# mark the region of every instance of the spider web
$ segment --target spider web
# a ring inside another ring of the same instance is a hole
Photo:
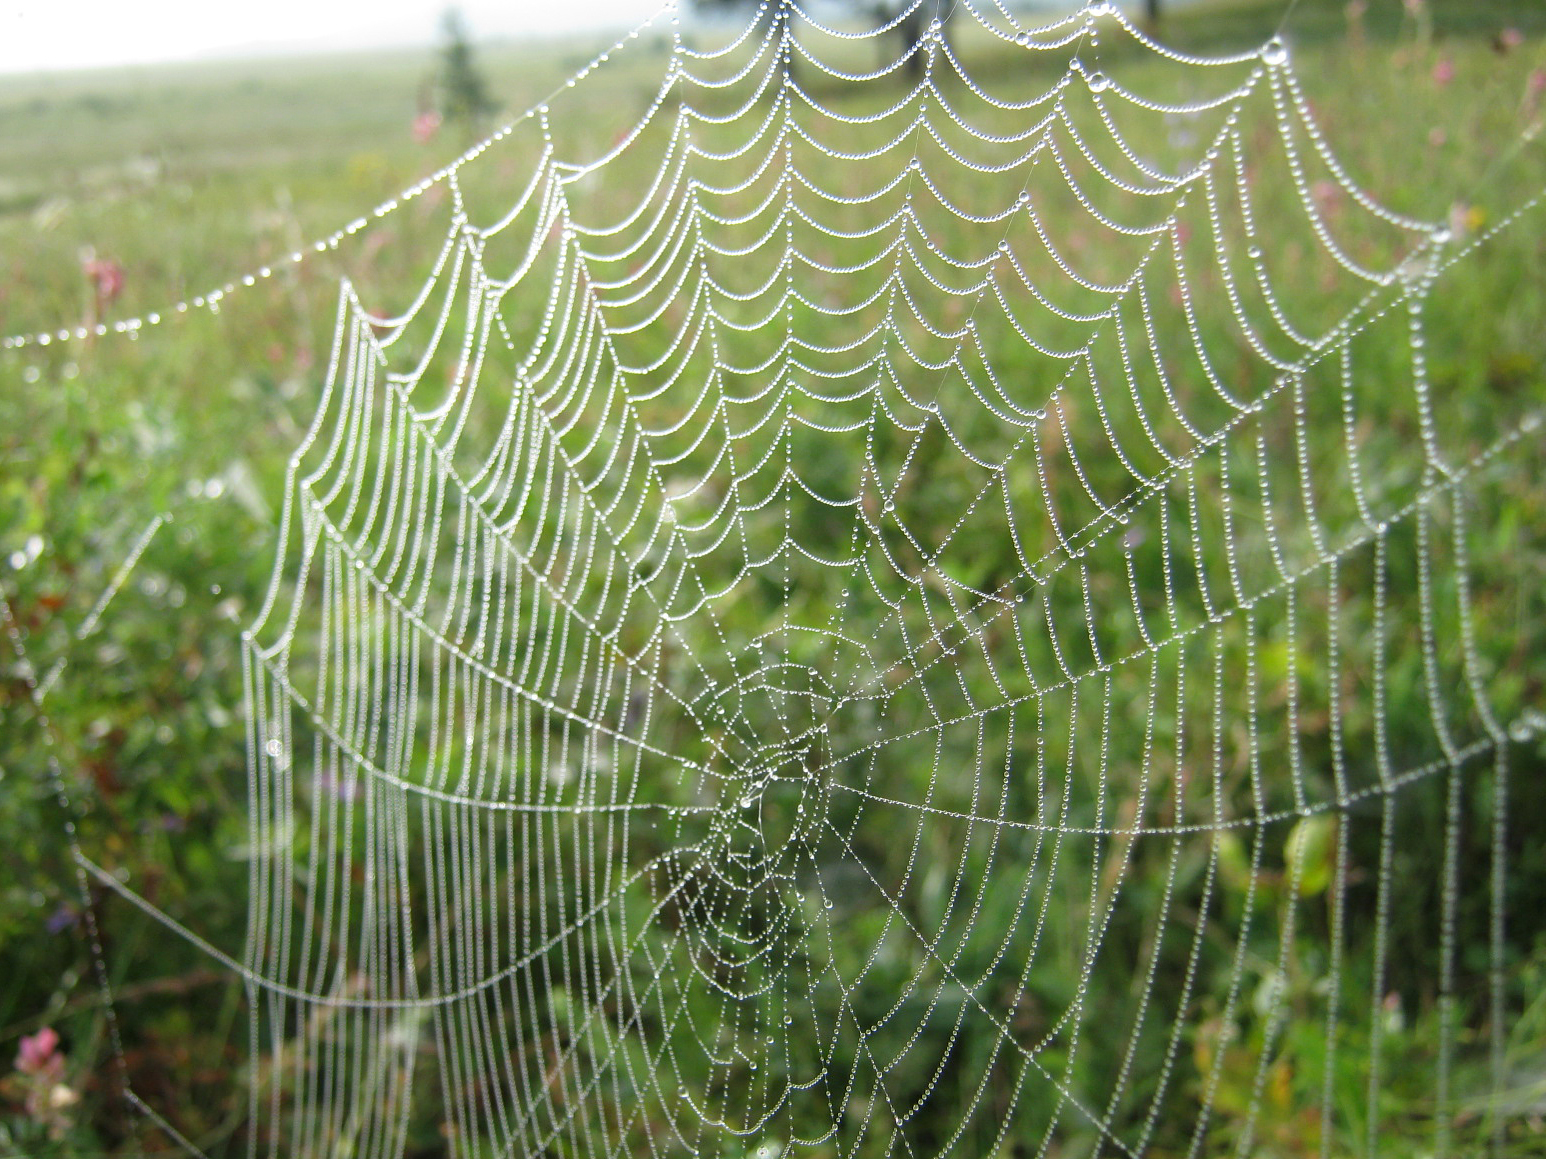
[[[1528,421],[1478,438],[1446,430],[1429,389],[1424,319],[1455,244],[1444,225],[1392,213],[1341,169],[1316,125],[1284,44],[1208,59],[1159,46],[1105,3],[1036,28],[963,3],[947,30],[924,6],[862,35],[778,4],[713,48],[673,30],[666,72],[646,109],[599,128],[554,99],[528,123],[542,139],[517,197],[486,208],[451,169],[452,218],[429,278],[402,308],[373,306],[343,285],[325,393],[289,468],[274,579],[245,640],[251,915],[239,969],[249,992],[258,1147],[285,1155],[402,1155],[415,1102],[433,1094],[453,1155],[1253,1154],[1266,1110],[1300,1071],[1320,1077],[1299,1129],[1377,1149],[1386,1081],[1378,1016],[1398,952],[1431,977],[1441,1016],[1426,1087],[1441,1142],[1454,1118],[1456,1061],[1479,1055],[1503,1088],[1506,755],[1539,721],[1500,715],[1494,686],[1509,662],[1480,645],[1470,524],[1503,469],[1516,471],[1537,442]],[[1409,893],[1393,871],[1413,801],[1438,809],[1431,887]],[[1047,81],[972,74],[972,38],[1016,51]],[[1463,956],[1462,894],[1485,896],[1480,965]],[[1120,64],[1140,55],[1168,73],[1162,93],[1125,88]],[[1460,991],[1491,995],[1484,1031],[1460,1026]],[[1392,948],[1397,914],[1415,912],[1426,944]],[[1487,880],[1461,881],[1462,847],[1489,849]]]

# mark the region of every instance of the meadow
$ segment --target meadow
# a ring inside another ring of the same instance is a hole
[[[1086,511],[1086,563],[1038,578],[1063,532],[1027,514],[1010,537],[977,505],[991,471],[1025,440],[972,400],[989,372],[1021,403],[1048,372],[1010,323],[931,296],[964,251],[1034,252],[1033,230],[920,209],[909,359],[874,391],[846,345],[867,328],[865,274],[800,272],[801,298],[758,331],[759,291],[781,257],[727,224],[698,274],[715,277],[723,327],[683,356],[672,380],[752,396],[791,333],[834,387],[799,403],[810,427],[696,441],[695,390],[640,391],[635,422],[661,431],[662,482],[690,545],[743,536],[744,556],[705,551],[698,574],[733,593],[690,642],[734,657],[761,647],[774,623],[895,623],[911,668],[884,699],[893,720],[968,717],[984,696],[1037,705],[1035,723],[889,743],[881,772],[859,760],[882,728],[868,708],[821,722],[828,766],[941,813],[895,843],[872,807],[826,802],[832,825],[780,903],[817,928],[834,977],[867,979],[857,1001],[811,982],[806,1015],[838,1030],[732,1074],[745,1092],[816,1067],[857,1075],[866,1051],[899,1060],[887,1074],[910,1106],[909,1147],[1011,1156],[1119,1153],[1078,1116],[1026,1099],[997,1042],[1031,1043],[1070,1100],[1105,1108],[1110,1133],[1153,1155],[1536,1155],[1546,1148],[1546,734],[1538,725],[1546,687],[1546,494],[1535,415],[1546,396],[1546,207],[1510,216],[1546,188],[1546,11],[1522,1],[1202,3],[1168,18],[1164,41],[1199,55],[1252,50],[1281,32],[1328,145],[1355,183],[1396,215],[1445,224],[1459,259],[1402,276],[1429,279],[1420,315],[1426,396],[1412,397],[1413,320],[1376,295],[1365,308],[1304,224],[1297,174],[1277,151],[1271,101],[1251,106],[1235,136],[1256,204],[1225,188],[1179,212],[1174,261],[1207,271],[1209,240],[1283,277],[1295,318],[1310,329],[1359,310],[1356,389],[1319,363],[1296,395],[1240,331],[1271,299],[1229,307],[1229,278],[1204,271],[1185,293],[1155,294],[1152,326],[1214,353],[1231,391],[1264,401],[1216,457],[1112,534],[1090,503],[1163,466],[1186,431],[1241,421],[1177,366],[1175,422],[1071,399],[1040,448],[1151,444],[1149,466],[1108,456],[1002,484],[1006,512]],[[34,1155],[177,1153],[173,1138],[117,1095],[124,1082],[206,1155],[292,1147],[311,1076],[276,1061],[310,1029],[280,1020],[256,1031],[272,1069],[249,1058],[249,995],[232,973],[80,869],[76,851],[213,944],[241,957],[254,863],[241,631],[258,614],[278,555],[286,463],[313,421],[330,368],[341,278],[382,316],[405,308],[432,270],[454,210],[492,223],[541,166],[548,144],[534,118],[440,183],[331,248],[311,245],[451,161],[487,127],[446,122],[424,141],[412,133],[436,60],[425,52],[0,79],[0,332],[17,336],[156,314],[264,267],[274,276],[137,332],[0,349],[0,1067],[46,1026],[60,1036],[41,1097],[35,1065],[0,1078],[0,1152]],[[597,52],[592,43],[479,46],[479,64],[508,114],[550,101],[551,141],[580,164],[627,145],[597,178],[572,183],[574,222],[616,221],[650,184],[672,143],[664,120],[626,138],[655,95],[671,41],[655,29],[571,89],[563,83]],[[655,1080],[569,1104],[568,1117],[629,1154],[670,1153],[668,1099],[714,1083],[669,1023],[589,1054],[582,1008],[604,1005],[574,982],[527,993],[549,1030],[529,1053],[576,1080],[657,1071]],[[648,288],[613,314],[620,362],[651,367],[703,316],[668,259],[596,258],[586,277]],[[511,352],[543,347],[551,292],[570,268],[538,207],[486,241],[489,269],[535,268],[502,299]],[[887,1134],[857,1130],[880,1094],[831,1110],[794,1102],[774,1129],[718,1135],[703,1147],[725,1156],[885,1154]],[[883,120],[836,127],[811,114],[812,139],[779,144],[785,165],[856,198],[896,169]],[[971,76],[1004,102],[1042,92],[1068,69],[1068,53],[1033,57],[968,28],[954,43]],[[470,1048],[424,1037],[422,1072],[402,1113],[404,1151],[427,1156],[450,1148],[441,1097]],[[915,154],[967,214],[1013,202],[1019,174],[952,169],[950,149],[1006,157],[935,118],[941,134]],[[1358,263],[1398,266],[1412,239],[1373,222],[1334,174],[1306,183]],[[866,223],[903,205],[903,193],[831,211],[840,240],[787,223],[791,242],[837,271],[875,259]],[[1208,95],[1188,71],[1112,37],[1093,60],[1128,90],[1184,101]],[[1092,280],[1132,265],[1127,240],[1085,230],[1063,179],[1040,209]],[[1098,837],[1044,864],[1036,829],[983,837],[982,768],[997,761],[1003,811]],[[698,146],[735,155],[747,137],[743,85],[696,92]],[[708,487],[725,445],[741,460],[809,463],[804,495],[748,471],[736,485],[780,496],[770,509]],[[847,117],[880,117],[904,92],[900,79],[854,85],[795,63],[794,76]],[[732,190],[705,203],[729,221],[772,194],[754,151],[692,171]],[[1158,167],[1197,153],[1208,119],[1150,116],[1142,141]],[[459,346],[405,325],[401,346],[426,358],[424,402],[466,372]],[[571,407],[572,447],[628,439],[611,403],[585,398]],[[1069,291],[1034,331],[1049,348],[1078,337],[1100,294]],[[616,632],[672,684],[686,668],[635,609]],[[1202,505],[1226,530],[1190,546],[1191,578],[1176,576],[1167,544]],[[600,575],[570,580],[556,548],[548,582],[599,616],[614,597]],[[649,727],[668,753],[705,743],[692,712],[664,705]],[[536,863],[563,878],[557,851],[491,864],[490,895],[505,902]],[[939,338],[970,316],[986,370],[927,371],[961,343]],[[1248,820],[1174,842],[1131,838],[1213,809]],[[1085,640],[1014,628],[1016,596],[1037,591],[1045,624],[1089,624]],[[637,956],[671,962],[679,933],[714,925],[689,903]],[[1435,455],[1464,466],[1455,504],[1425,515]],[[716,837],[640,830],[627,836],[636,861]],[[813,553],[748,579],[739,565],[787,536]],[[950,969],[895,935],[893,910],[951,948]],[[1135,380],[1126,346],[1090,355],[1090,382]],[[881,556],[943,577],[914,595],[881,579]],[[738,707],[748,728],[791,730],[785,701]],[[601,979],[628,971],[577,936],[565,950]],[[1207,575],[1246,616],[1211,634]],[[873,482],[918,457],[929,475],[884,499]],[[485,393],[467,428],[492,442],[507,408]],[[296,669],[319,664],[322,613],[308,609]],[[827,567],[872,524],[879,528],[861,569]],[[529,913],[564,912],[559,885],[521,895]],[[1010,134],[1024,115],[980,100],[982,124]],[[1078,1025],[1121,1024],[1123,1034],[1058,1039],[1068,1010]],[[945,414],[955,441],[904,426],[914,412]],[[680,1007],[705,1024],[725,1015],[683,985]],[[463,1154],[498,1154],[506,1145],[461,1126]],[[317,1138],[338,1154],[366,1147],[347,1125]],[[872,68],[874,46],[837,44],[832,60]],[[779,645],[814,671],[859,663]],[[1364,534],[1327,573],[1325,536]],[[1097,207],[1116,217],[1144,203],[1120,187]],[[1170,1025],[1145,1013],[1194,985]],[[690,810],[702,787],[676,786],[658,799]],[[838,167],[815,142],[875,155]],[[1088,102],[1069,121],[1099,136],[1099,105]],[[1287,511],[1314,478],[1314,519]],[[855,863],[900,899],[877,905]],[[444,760],[433,734],[415,739],[420,762]],[[979,992],[1005,1021],[966,1019]],[[820,496],[853,494],[853,513],[835,517]],[[1254,211],[1259,237],[1216,226]],[[805,824],[770,802],[765,829]],[[1090,180],[1104,158],[1086,156],[1063,174]],[[1148,630],[1166,618],[1177,647],[1152,645]],[[1147,1100],[1167,1091],[1166,1114],[1145,1124]],[[555,1127],[546,1151],[585,1150]]]

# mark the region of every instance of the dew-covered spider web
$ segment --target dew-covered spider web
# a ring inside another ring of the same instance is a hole
[[[288,1156],[405,1155],[415,1106],[437,1104],[445,1152],[465,1156],[1255,1155],[1381,1153],[1392,1105],[1421,1107],[1439,1154],[1459,1124],[1497,1143],[1513,987],[1509,910],[1509,755],[1540,732],[1539,692],[1488,617],[1513,618],[1538,578],[1511,566],[1489,514],[1540,458],[1528,405],[1458,421],[1431,388],[1426,338],[1444,270],[1466,256],[1447,224],[1396,213],[1337,162],[1281,38],[1219,58],[1168,50],[1109,4],[1037,22],[962,0],[947,25],[929,4],[870,28],[772,3],[734,34],[688,36],[670,13],[658,89],[645,105],[567,105],[571,91],[605,83],[609,58],[473,154],[484,165],[525,139],[534,158],[492,199],[445,170],[449,222],[429,277],[411,294],[344,283],[325,388],[288,472],[272,586],[243,633],[251,911],[245,945],[227,957],[249,999],[253,1152]],[[1433,999],[1425,1050],[1399,1048],[1398,980]],[[966,63],[986,43],[1002,49],[996,71]]]

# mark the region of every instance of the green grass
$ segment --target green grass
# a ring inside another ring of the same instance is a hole
[[[22,1153],[140,1153],[169,1145],[112,1097],[120,1075],[101,1010],[58,789],[69,796],[85,852],[222,947],[239,949],[246,915],[248,841],[238,633],[256,611],[274,554],[284,462],[311,420],[327,364],[339,277],[352,278],[368,305],[395,308],[418,286],[450,217],[447,197],[434,190],[332,251],[145,335],[0,352],[0,585],[38,671],[66,662],[40,716],[6,642],[0,680],[0,1051],[44,1024],[66,1035],[69,1084],[84,1095],[58,1140],[25,1111],[13,1076],[1,1125]],[[1171,1080],[1172,1110],[1212,1093],[1217,1122],[1205,1154],[1363,1155],[1375,1112],[1376,1155],[1484,1154],[1496,1125],[1503,1155],[1528,1156],[1544,1146],[1538,1089],[1546,1052],[1542,748],[1539,739],[1509,747],[1507,927],[1496,961],[1490,939],[1494,779],[1480,763],[1458,778],[1458,987],[1447,1009],[1437,982],[1450,776],[1429,777],[1394,795],[1388,947],[1382,979],[1371,970],[1382,825],[1378,796],[1333,814],[1244,828],[1177,852],[1177,928],[1203,903],[1216,914]],[[409,137],[427,53],[0,80],[0,328],[7,334],[78,324],[92,307],[79,256],[86,247],[123,265],[127,285],[111,316],[143,315],[284,258],[445,163],[465,143],[450,131],[425,147]],[[1339,2],[1300,0],[1281,27],[1332,148],[1357,182],[1395,210],[1476,236],[1546,186],[1536,70],[1546,69],[1546,14],[1530,3],[1434,3],[1431,22],[1373,0],[1359,38]],[[1195,702],[1175,711],[1175,679],[1204,683],[1225,663],[1233,720],[1246,717],[1238,672],[1254,654],[1269,701],[1258,712],[1258,751],[1274,756],[1298,744],[1311,798],[1334,796],[1333,701],[1347,737],[1371,738],[1373,673],[1385,673],[1387,755],[1404,770],[1437,752],[1418,636],[1418,530],[1409,518],[1389,530],[1389,654],[1375,653],[1373,550],[1349,552],[1337,581],[1306,580],[1292,637],[1281,598],[1264,596],[1258,621],[1160,653],[1154,751],[1151,792],[1211,809],[1197,766],[1211,722]],[[197,951],[93,886],[129,1081],[204,1149],[229,1154],[283,1126],[246,1121],[248,1074],[241,988]],[[1536,211],[1436,279],[1424,316],[1439,446],[1464,463],[1540,406],[1546,370],[1546,211]],[[1537,434],[1516,444],[1467,483],[1473,645],[1504,723],[1542,705],[1546,512]],[[1015,1033],[1035,1042],[1073,1000],[1092,882],[1129,856],[1122,910],[1092,979],[1114,1025],[1134,1018],[1133,963],[1155,957],[1160,995],[1180,987],[1188,943],[1151,928],[1169,871],[1169,844],[1114,841],[1069,853],[1070,867],[1040,882],[1053,899],[1047,948],[1014,1004]],[[1389,511],[1425,486],[1403,313],[1376,318],[1355,346],[1365,487]],[[1109,731],[1114,790],[1083,781],[1067,790],[1071,824],[1133,806],[1150,684],[1146,655],[1109,675],[1116,729],[1063,688],[1047,697],[1046,745],[1094,753]],[[1271,159],[1270,112],[1259,107],[1243,122],[1270,264],[1294,288],[1296,316],[1325,323],[1350,308],[1341,280],[1305,233],[1286,169]],[[649,40],[552,102],[556,140],[578,157],[598,154],[645,108],[666,56]],[[929,830],[920,864],[947,868],[899,889],[919,925],[960,934],[964,968],[990,972],[985,992],[1015,995],[1019,962],[997,969],[951,911],[951,875],[977,880],[990,860],[968,825]],[[774,576],[738,591],[723,616],[731,643],[746,644],[783,613],[812,623],[837,606],[851,624],[873,624],[885,595],[808,566],[789,597]],[[935,430],[920,452],[929,474],[896,497],[899,516],[924,544],[949,536],[984,477]],[[1279,28],[1285,4],[1223,3],[1172,16],[1166,38],[1201,53],[1251,48]],[[492,221],[528,177],[543,145],[529,123],[462,172],[472,220]],[[548,95],[590,50],[497,48],[482,55],[495,92],[516,113]],[[1023,572],[997,518],[964,521],[938,568],[954,582],[992,593]],[[816,872],[852,939],[832,949],[841,970],[856,971],[886,919],[837,853]],[[953,736],[934,783],[932,744],[891,750],[898,796],[968,800],[971,745]],[[955,384],[899,362],[899,390],[939,394],[954,431],[984,456],[1007,451],[1008,431]],[[963,33],[957,47],[981,81],[1003,98],[1037,93],[1062,71]],[[955,1009],[918,999],[870,1048],[899,1050],[913,1025],[922,1037],[895,1081],[914,1094],[950,1032]],[[1259,393],[1271,380],[1203,275],[1204,341],[1233,387]],[[637,198],[664,141],[655,128],[602,181],[574,187],[576,211],[601,220]],[[1438,681],[1463,684],[1448,515],[1424,525],[1438,556]],[[1094,544],[1090,572],[1105,640],[1137,642],[1116,535]],[[1128,1043],[1126,1033],[1041,1055],[1080,1095],[1101,1099]],[[853,491],[866,446],[861,436],[803,442],[792,451],[818,492]],[[1108,44],[1084,57],[1143,93],[1196,97],[1193,75]],[[1244,434],[1194,477],[1204,503],[1250,493],[1258,450]],[[1051,191],[1043,211],[1094,271],[1131,258]],[[1030,398],[1045,369],[1006,328],[983,325],[999,379]],[[841,554],[853,528],[799,495],[785,497],[798,542]],[[1331,438],[1314,442],[1326,523],[1353,527],[1352,490]],[[874,1018],[929,963],[899,949],[874,966],[861,1015]],[[75,635],[152,516],[171,514],[94,633]],[[946,705],[988,694],[980,670],[943,658],[915,685]],[[1062,657],[1032,640],[1014,691],[1093,661],[1090,644],[1066,640]],[[1164,616],[1166,585],[1153,527],[1131,553],[1146,615]],[[858,88],[804,73],[801,80],[847,114],[887,106],[899,86]],[[1341,395],[1326,367],[1307,377],[1307,423],[1340,437]],[[915,1127],[921,1150],[938,1145],[966,1091],[946,1080]],[[1401,245],[1342,203],[1355,258],[1388,261]],[[1327,975],[1338,921],[1345,927],[1338,1049],[1326,1050]],[[410,1132],[417,1154],[443,1149],[433,1082],[422,1082]],[[1234,736],[1220,796],[1244,817],[1258,788]],[[518,341],[537,332],[546,280],[512,292],[504,312]],[[1137,1039],[1134,1090],[1153,1089],[1167,1046],[1158,1020]],[[982,210],[1024,177],[955,177],[946,193]],[[803,153],[801,171],[862,190],[896,157],[836,170]],[[888,882],[907,882],[902,849],[865,830],[860,851]],[[961,615],[945,582],[920,594],[908,632]],[[788,325],[811,342],[837,345],[847,334],[828,314],[800,309]],[[1080,623],[1082,596],[1069,568],[1045,595],[1060,623]],[[928,206],[932,240],[954,253],[982,233]],[[1239,531],[1247,584],[1274,574],[1264,533]],[[1291,446],[1264,448],[1279,504],[1298,486]],[[1161,1121],[1148,1153],[1185,1155],[1192,1119]],[[1101,415],[1070,395],[1071,440],[1101,444]],[[737,338],[736,362],[755,363],[783,339],[783,325]],[[1434,1095],[1445,1019],[1453,1036],[1450,1106],[1442,1113]],[[1031,559],[1058,547],[1050,528],[1027,513],[1019,528]],[[1035,727],[994,742],[1024,770],[1034,767]],[[1225,421],[1201,383],[1178,378],[1198,421]],[[894,467],[909,440],[872,423],[876,460]],[[1340,616],[1343,688],[1330,688],[1328,609]],[[1062,511],[1090,505],[1067,471],[1046,484]],[[984,929],[1012,926],[1003,890],[982,890]],[[1035,843],[1011,838],[993,856],[998,869],[1032,864]],[[998,1031],[969,1019],[961,1057],[985,1057]],[[1069,1117],[1056,1154],[1087,1154],[1097,1141]],[[1011,812],[1031,817],[1049,801],[1026,776]],[[1096,490],[1125,485],[1115,459],[1086,464]],[[1042,503],[1027,471],[1006,492],[1022,514]],[[649,421],[680,418],[690,400],[671,394],[644,408]],[[1343,753],[1356,784],[1374,780],[1373,748]],[[1507,1028],[1494,1033],[1488,984],[1501,967]],[[1281,961],[1276,931],[1288,911],[1301,923],[1290,961]],[[1181,577],[1171,610],[1200,616],[1197,583]],[[626,348],[641,361],[667,345],[659,325]],[[765,265],[716,268],[730,287],[755,284]],[[1150,146],[1164,160],[1194,146],[1175,128]],[[547,993],[545,1015],[572,1028],[568,994]],[[807,403],[809,416],[852,422],[853,406]],[[1302,527],[1282,539],[1292,560],[1315,558]],[[760,543],[779,533],[777,509],[747,522]],[[1295,806],[1281,777],[1265,787],[1268,810]],[[976,1123],[962,1148],[981,1154],[997,1125]],[[800,236],[833,263],[862,251]],[[1231,1010],[1222,1001],[1237,952],[1244,984]],[[720,213],[753,205],[762,187],[713,203]],[[1491,1090],[1493,1042],[1504,1047],[1504,1090]],[[697,740],[684,720],[658,726],[679,746]],[[1223,549],[1210,543],[1197,562],[1223,577]],[[1332,1090],[1333,1136],[1321,1139],[1321,1094]],[[672,468],[676,481],[708,466],[703,452]],[[1195,201],[1182,219],[1202,239],[1207,217]],[[1035,1135],[1006,1141],[1003,1155],[1035,1153]],[[772,433],[743,440],[743,462],[771,445]],[[1365,1098],[1371,1064],[1385,1076],[1375,1107]],[[727,579],[735,556],[720,552],[704,570]],[[702,125],[700,145],[732,142],[730,131]],[[1527,37],[1504,53],[1493,42],[1505,26]],[[1184,327],[1174,303],[1157,303],[1162,325]],[[931,172],[951,172],[927,143],[918,152]],[[917,564],[912,547],[890,534],[895,558]],[[1184,520],[1185,488],[1161,501]],[[1284,689],[1315,710],[1293,719]],[[456,368],[440,353],[433,388]],[[746,161],[700,173],[743,175]],[[1113,417],[1125,442],[1137,419]]]

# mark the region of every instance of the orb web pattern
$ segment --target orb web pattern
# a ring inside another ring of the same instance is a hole
[[[1449,1121],[1461,1030],[1447,1014],[1461,985],[1501,992],[1507,752],[1539,732],[1539,714],[1499,709],[1496,683],[1510,662],[1478,643],[1475,587],[1528,581],[1478,572],[1473,524],[1539,445],[1530,416],[1501,414],[1487,439],[1445,425],[1429,384],[1425,322],[1458,244],[1445,226],[1389,211],[1338,163],[1312,115],[1283,40],[1217,59],[1166,49],[1108,4],[1035,27],[969,4],[907,42],[904,16],[863,34],[778,3],[719,43],[673,31],[660,86],[645,108],[567,113],[563,93],[485,149],[532,148],[516,195],[487,206],[450,170],[451,220],[423,288],[403,302],[344,283],[325,391],[288,474],[274,580],[244,638],[252,864],[245,977],[255,1064],[284,1074],[252,1091],[274,1155],[402,1155],[413,1101],[433,1091],[452,1155],[1254,1154],[1263,1110],[1300,1066],[1324,1076],[1303,1131],[1379,1133],[1381,1044],[1348,1040],[1342,1012],[1384,1000],[1392,912],[1421,904],[1443,1031],[1430,1078],[1437,1130]],[[1391,869],[1416,800],[1440,811],[1432,888],[1407,896]],[[1491,894],[1480,967],[1458,954],[1460,892]],[[1045,84],[969,66],[972,43],[1010,49]],[[1460,846],[1491,846],[1494,877],[1460,882]],[[1368,1060],[1355,1091],[1337,1075],[1339,1050]],[[1127,87],[1133,59],[1156,92]]]

